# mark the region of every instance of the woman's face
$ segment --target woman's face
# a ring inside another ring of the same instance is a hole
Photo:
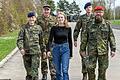
[[[63,14],[59,14],[57,17],[58,23],[60,24],[64,24],[65,18]]]

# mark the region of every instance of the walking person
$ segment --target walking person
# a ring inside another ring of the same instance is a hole
[[[88,80],[96,80],[96,79],[94,78],[96,77],[95,72],[96,64],[98,60],[98,78],[97,80],[101,80],[106,80],[106,71],[108,67],[109,62],[108,58],[109,48],[110,47],[111,52],[110,52],[111,57],[114,57],[115,55],[116,47],[115,38],[109,22],[103,18],[104,14],[104,7],[100,6],[96,6],[94,10],[95,12],[94,11],[95,17],[95,19],[87,24],[86,31],[84,32],[84,36],[86,36],[82,39],[80,49],[81,54],[85,55],[86,51],[86,49],[87,49],[89,64],[87,71],[88,69]]]
[[[87,22],[91,21],[94,17],[92,11],[92,4],[89,2],[85,4],[84,8],[86,11],[86,13],[80,16],[80,17],[77,23],[76,24],[73,35],[74,41],[74,46],[77,47],[77,40],[80,30],[81,32],[81,36],[80,37],[81,39],[84,38],[84,35],[83,35],[85,28],[87,24]],[[83,76],[82,80],[87,80],[87,68],[86,64],[85,64],[87,59],[85,58],[87,57],[83,57],[82,54],[80,54],[82,59],[82,70]],[[82,44],[81,42],[80,46]]]
[[[26,75],[26,80],[38,80],[38,75],[39,61],[40,55],[42,50],[43,52],[45,51],[45,47],[43,43],[43,35],[42,37],[43,32],[41,27],[35,23],[37,18],[36,17],[36,13],[32,11],[33,12],[29,12],[27,16],[28,18],[28,20],[27,24],[22,25],[21,29],[19,33],[17,41],[17,45],[23,58],[24,64],[26,71],[27,77]]]
[[[43,39],[44,37],[44,42],[45,46],[45,48],[48,42],[48,39],[51,27],[54,25],[55,25],[56,18],[50,15],[51,11],[51,9],[50,5],[44,5],[43,8],[43,12],[41,16],[39,15],[37,19],[37,24],[41,26],[43,30],[44,35]],[[52,63],[52,55],[49,54],[49,55],[45,52],[47,51],[41,53],[43,53],[41,56],[41,66],[42,80],[47,80],[48,67],[49,66],[49,71],[50,69],[51,80],[54,80],[55,78],[55,76],[56,72],[53,64]],[[47,58],[48,60],[48,62],[47,63]],[[48,63],[49,61],[49,64],[48,66],[48,64]]]
[[[69,68],[69,60],[71,56],[72,58],[72,34],[71,36],[72,32],[71,29],[68,25],[67,19],[64,14],[60,13],[62,14],[58,14],[57,17],[57,25],[52,27],[50,33],[47,50],[49,52],[47,52],[48,54],[51,53],[51,49],[52,50],[53,62],[54,66],[55,64],[56,74],[56,80],[69,80],[69,76],[68,72]],[[51,48],[52,45],[52,49]]]
[[[57,10],[57,15],[56,16],[60,14],[63,14],[63,10],[59,8]]]

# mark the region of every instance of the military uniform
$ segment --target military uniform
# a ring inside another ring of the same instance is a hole
[[[110,26],[110,23],[107,21],[103,19],[101,23],[95,23],[95,20],[94,20],[91,22],[87,23],[87,26],[84,32],[84,38],[82,38],[81,43],[80,49],[82,53],[83,52],[86,51],[86,47],[87,48],[87,52],[89,57],[88,60],[89,58],[88,74],[89,80],[96,80],[95,77],[95,71],[97,60],[98,62],[98,80],[106,80],[106,75],[105,77],[106,70],[108,67],[108,53],[109,47],[107,46],[111,45],[110,46],[111,51],[115,52],[116,48],[115,39],[113,32]]]
[[[20,50],[23,49],[25,50],[25,55],[23,55],[23,59],[25,68],[27,73],[26,79],[29,80],[38,80],[38,73],[39,63],[39,59],[41,51],[45,51],[45,45],[43,43],[43,38],[42,29],[39,25],[35,25],[31,26],[27,23],[28,24],[22,25],[22,26],[18,36],[17,43],[17,45]]]
[[[74,39],[74,41],[77,41],[78,36],[81,29],[81,39],[84,38],[84,31],[86,28],[87,22],[92,21],[92,20],[94,17],[92,13],[90,16],[87,16],[87,14],[83,14],[85,15],[81,15],[75,27],[73,35]],[[82,73],[87,73],[87,69],[85,65],[85,63],[86,59],[82,57]]]
[[[43,16],[38,16],[37,23],[39,25],[42,27],[44,34],[44,42],[47,47],[47,45],[49,36],[51,27],[54,25],[55,25],[56,18],[50,15],[49,17],[45,17],[42,15]],[[43,58],[43,54],[41,57],[41,68],[42,74],[47,74],[48,72],[47,59],[48,58],[45,59]],[[53,64],[52,63],[52,57],[51,55],[48,59],[49,61],[49,67],[51,76],[54,75],[55,75],[55,69]]]

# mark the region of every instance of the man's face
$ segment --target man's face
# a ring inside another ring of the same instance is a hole
[[[51,9],[49,8],[43,8],[43,14],[46,18],[47,17],[50,15]]]
[[[95,14],[95,19],[97,22],[102,21],[103,15],[104,15],[104,11],[95,11],[94,16]]]
[[[92,11],[92,6],[88,6],[86,9],[86,13],[91,13]]]
[[[30,25],[34,25],[36,20],[36,16],[31,16],[33,17],[28,17],[28,22]]]

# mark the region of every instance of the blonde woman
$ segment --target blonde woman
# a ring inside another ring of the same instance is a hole
[[[57,25],[52,27],[51,30],[49,38],[47,50],[48,50],[48,54],[50,54],[51,46],[53,42],[54,44],[52,48],[53,63],[55,67],[56,71],[56,80],[69,80],[68,70],[69,68],[69,60],[71,56],[72,58],[72,39],[71,35],[72,33],[71,29],[68,25],[67,19],[66,18],[64,14],[62,13],[60,14],[58,14],[57,17],[57,23],[58,21]]]

